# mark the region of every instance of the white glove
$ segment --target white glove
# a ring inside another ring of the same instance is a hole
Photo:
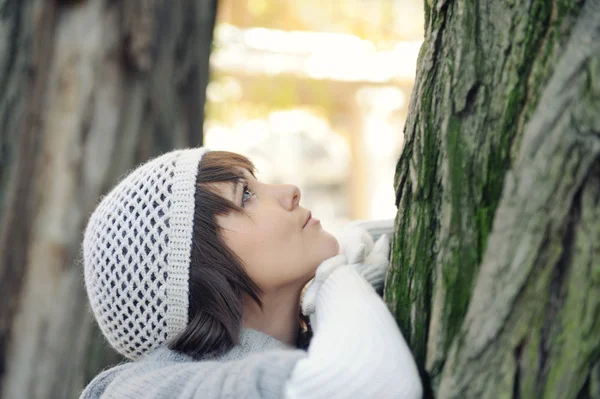
[[[346,229],[339,235],[338,240],[340,247],[340,253],[346,255],[348,262],[354,266],[359,274],[379,293],[383,291],[385,279],[390,265],[389,258],[389,238],[384,234],[374,243],[371,235],[363,228],[354,226]]]
[[[382,293],[387,272],[389,268],[389,238],[384,234],[374,243],[370,234],[364,229],[360,227],[349,227],[337,238],[340,245],[340,254],[326,260],[317,267],[314,278],[306,284],[301,294],[301,309],[303,314],[311,319],[312,325],[317,294],[324,281],[339,267],[343,265],[350,265],[380,294]]]
[[[314,278],[306,284],[301,294],[301,298],[300,302],[303,315],[311,317],[314,312],[317,294],[324,281],[339,267],[343,265],[347,265],[348,261],[346,256],[342,254],[339,254],[324,261],[317,267]]]

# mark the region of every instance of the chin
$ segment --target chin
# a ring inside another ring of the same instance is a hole
[[[333,235],[329,233],[324,231],[323,248],[323,260],[324,260],[339,254],[340,246],[338,241]]]
[[[339,254],[340,246],[337,239],[331,234],[325,231],[324,230],[322,234],[319,238],[318,243],[311,248],[315,249],[311,253],[309,257],[312,268],[308,277],[308,279],[312,279],[314,277],[316,270],[321,263],[326,260]]]

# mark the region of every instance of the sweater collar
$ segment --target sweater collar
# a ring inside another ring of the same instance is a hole
[[[217,357],[206,360],[215,360],[219,361],[240,359],[254,353],[277,349],[294,349],[294,348],[258,330],[247,328],[241,328],[239,344],[235,346],[229,351]],[[161,346],[144,357],[143,359],[158,360],[180,362],[190,362],[197,361],[193,357],[170,349],[166,346]]]
[[[242,358],[254,353],[267,351],[266,350],[291,348],[282,342],[260,331],[248,328],[242,328],[240,335],[240,343],[234,347],[228,352],[219,357],[219,360],[230,360]]]

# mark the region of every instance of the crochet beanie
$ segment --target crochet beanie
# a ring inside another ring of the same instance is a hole
[[[195,200],[195,189],[198,165],[207,149],[200,147],[168,152],[144,163],[125,176],[100,202],[90,217],[84,234],[83,249],[85,284],[91,308],[98,325],[112,347],[127,358],[135,360],[174,338],[188,325],[188,276],[191,254]]]

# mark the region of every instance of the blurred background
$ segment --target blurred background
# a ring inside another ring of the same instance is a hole
[[[402,132],[415,74],[417,56],[423,37],[423,3],[419,0],[346,0],[342,2],[315,0],[250,1],[221,0],[218,7],[213,50],[210,57],[211,77],[207,92],[204,144],[211,149],[229,150],[247,155],[257,166],[259,179],[268,182],[294,183],[301,188],[304,205],[320,218],[324,228],[334,230],[351,219],[386,219],[395,217],[393,181],[394,170],[403,145]]]
[[[334,231],[349,220],[394,218],[396,212],[393,185],[394,169],[403,145],[403,130],[415,74],[417,54],[424,34],[423,0],[246,0],[7,0],[0,4],[0,135],[0,398],[40,399],[75,398],[100,371],[124,360],[108,345],[93,319],[84,285],[81,244],[87,221],[100,199],[134,166],[171,149],[204,145],[214,150],[229,150],[248,155],[258,167],[258,177],[265,182],[297,184],[302,190],[302,204],[320,219],[325,229]]]

